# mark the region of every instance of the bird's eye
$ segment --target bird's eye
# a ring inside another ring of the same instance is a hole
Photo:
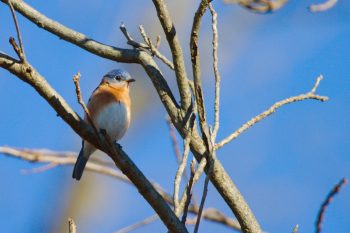
[[[115,76],[115,78],[117,81],[121,81],[121,77],[119,76]]]

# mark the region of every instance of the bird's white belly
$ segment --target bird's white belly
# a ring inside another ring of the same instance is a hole
[[[130,112],[127,108],[125,104],[120,102],[115,102],[107,105],[107,106],[100,110],[99,114],[95,118],[95,122],[94,122],[98,128],[99,129],[104,129],[112,140],[116,140],[117,141],[123,137],[130,124]]]

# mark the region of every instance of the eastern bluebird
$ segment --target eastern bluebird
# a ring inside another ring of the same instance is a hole
[[[129,83],[136,81],[131,78],[130,74],[124,70],[120,69],[115,69],[104,75],[101,82],[92,94],[88,102],[87,108],[88,108],[91,119],[98,130],[105,130],[105,131],[111,139],[117,141],[121,139],[128,129],[130,122],[130,108],[131,102],[129,94]],[[90,156],[96,149],[95,147],[88,142],[83,140],[82,147],[74,167],[73,174],[73,178],[80,180],[87,162]],[[84,119],[87,123],[87,116],[85,115]]]

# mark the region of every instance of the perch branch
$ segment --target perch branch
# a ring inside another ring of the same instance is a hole
[[[77,153],[73,152],[58,152],[46,150],[15,149],[10,147],[0,146],[0,154],[2,154],[35,163],[45,163],[54,164],[62,166],[67,165],[75,165]],[[86,169],[93,172],[115,178],[128,184],[131,184],[131,181],[123,174],[115,168],[104,165],[101,164],[101,161],[93,161],[92,162],[93,158],[87,162]],[[239,225],[237,221],[230,218],[226,216],[222,213],[216,209],[210,208],[208,213],[206,209],[203,214],[203,218],[209,221],[223,224],[234,229],[239,230]],[[153,185],[166,201],[171,205],[173,205],[173,201],[170,195],[161,187],[157,183],[152,183]],[[198,214],[198,208],[189,205],[189,212],[194,214]],[[204,165],[202,169],[203,171]]]
[[[272,114],[279,108],[287,104],[305,100],[310,99],[318,100],[323,102],[328,100],[328,97],[324,96],[316,95],[315,92],[320,82],[323,78],[321,74],[317,79],[315,84],[311,90],[310,92],[296,96],[290,97],[275,103],[268,109],[250,120],[244,124],[238,129],[233,133],[215,145],[215,148],[218,149],[236,138],[242,133],[248,129],[255,124]]]
[[[316,222],[316,233],[321,233],[322,229],[322,225],[326,209],[330,204],[332,202],[333,198],[336,194],[338,194],[342,187],[346,185],[348,181],[346,178],[344,178],[336,185],[335,185],[331,191],[327,196],[325,200],[322,204],[320,210],[319,210]]]
[[[27,62],[23,64],[4,54],[0,53],[0,67],[2,67],[33,87],[51,106],[57,113],[82,139],[86,140],[96,147],[109,155],[115,163],[118,168],[130,179],[137,188],[140,193],[155,210],[169,230],[176,232],[188,232],[184,225],[179,220],[171,209],[162,197],[138,168],[124,151],[116,145],[111,145],[110,140],[101,140],[101,144],[99,136],[95,133],[91,126],[85,123],[70,107],[66,102],[33,67]],[[106,147],[101,147],[101,145],[106,145]]]

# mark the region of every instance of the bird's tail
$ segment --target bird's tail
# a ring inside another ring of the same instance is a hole
[[[82,146],[82,148],[80,152],[76,162],[74,168],[72,176],[74,179],[79,180],[81,179],[84,169],[88,160],[83,154],[84,154],[84,146]]]

